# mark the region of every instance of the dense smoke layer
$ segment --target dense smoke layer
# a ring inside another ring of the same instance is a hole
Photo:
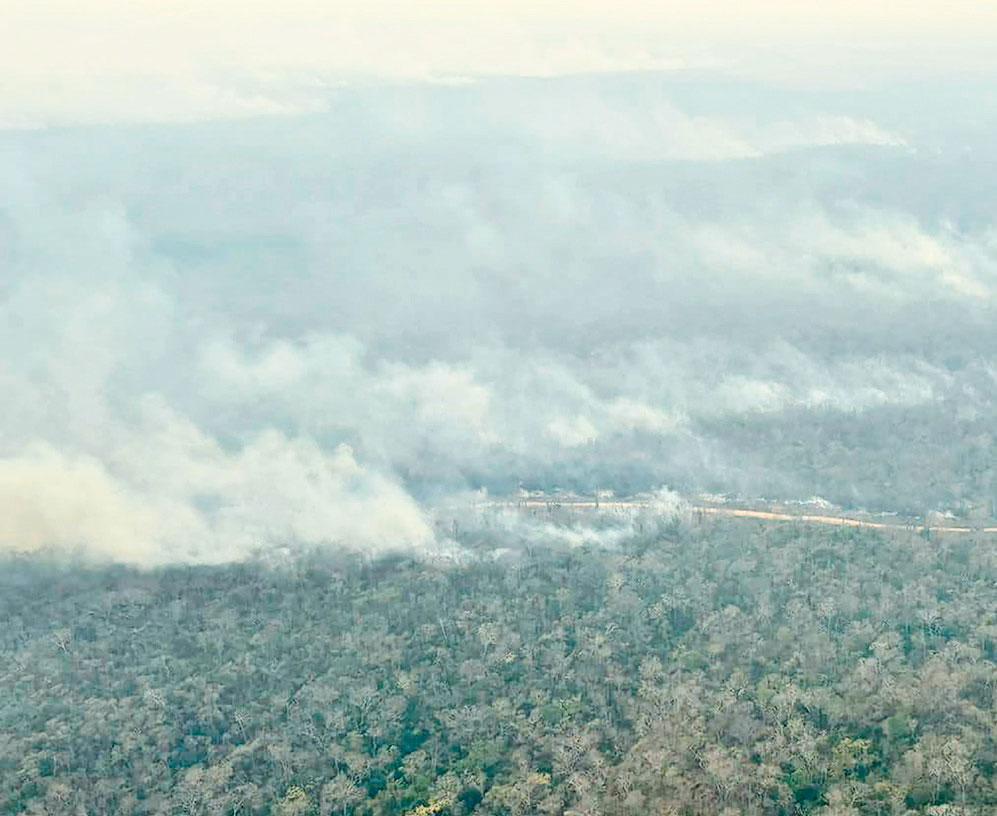
[[[346,88],[324,101],[322,114],[208,124],[104,127],[0,133],[0,394],[0,547],[18,550],[70,547],[129,562],[227,561],[270,547],[431,550],[440,543],[432,507],[465,490],[509,494],[519,488],[714,491],[795,499],[819,494],[841,505],[912,511],[993,512],[995,443],[997,245],[994,149],[975,99],[951,92],[944,119],[921,105],[923,89],[891,87],[845,96],[650,75],[494,81],[466,85]]]

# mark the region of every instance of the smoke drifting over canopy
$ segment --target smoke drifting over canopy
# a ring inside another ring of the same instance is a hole
[[[448,496],[482,488],[501,494],[528,487],[708,490],[801,499],[817,493],[841,504],[905,510],[978,509],[994,493],[997,251],[993,116],[977,100],[997,87],[992,79],[924,89],[888,85],[854,94],[734,82],[706,73],[482,80],[459,85],[370,84],[323,91],[320,113],[230,122],[9,131],[0,134],[0,348],[0,547],[81,546],[95,555],[144,564],[239,559],[270,546],[331,546],[371,552],[436,547],[431,508]]]

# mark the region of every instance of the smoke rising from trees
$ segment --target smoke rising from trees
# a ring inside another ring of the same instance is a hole
[[[920,107],[918,94],[893,86],[851,95],[754,87],[755,109],[744,111],[741,89],[720,82],[649,75],[493,81],[465,85],[344,88],[317,115],[206,124],[57,129],[0,134],[0,265],[0,391],[5,395],[0,451],[0,547],[80,546],[97,556],[142,563],[237,560],[267,546],[430,550],[439,543],[432,508],[465,490],[507,494],[520,488],[713,491],[792,498],[820,495],[842,505],[912,512],[983,512],[994,493],[997,253],[992,152],[971,99],[952,95],[944,123]]]

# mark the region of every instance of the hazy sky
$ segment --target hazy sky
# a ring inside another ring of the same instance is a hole
[[[864,2],[857,0],[708,0],[704,2],[538,2],[474,0],[447,3],[376,0],[353,2],[206,0],[101,0],[23,3],[5,0],[0,38],[0,123],[16,126],[89,121],[168,121],[322,110],[330,86],[365,79],[426,80],[491,75],[535,75],[638,70],[701,71],[787,83],[857,86],[888,78],[994,71],[993,41],[997,31],[997,3],[987,0],[952,3],[936,0]]]
[[[228,560],[271,546],[339,546],[369,551],[440,546],[432,507],[482,488],[501,494],[525,485],[630,491],[672,487],[804,499],[818,493],[844,505],[917,511],[974,506],[995,492],[997,452],[997,138],[994,3],[899,3],[467,4],[160,2],[8,3],[0,42],[0,548],[82,545],[88,552],[138,563]]]

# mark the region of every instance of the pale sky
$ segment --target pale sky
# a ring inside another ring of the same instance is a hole
[[[698,3],[576,0],[570,3],[479,0],[446,3],[387,0],[343,2],[232,0],[110,0],[18,2],[3,0],[0,39],[0,122],[10,126],[87,121],[195,120],[222,116],[301,112],[316,108],[330,85],[358,79],[418,80],[489,75],[535,75],[638,70],[710,70],[782,81],[858,81],[877,75],[892,77],[935,70],[988,70],[995,65],[988,46],[997,30],[997,1],[972,0],[955,4],[938,0],[863,2],[859,0],[709,0]]]

